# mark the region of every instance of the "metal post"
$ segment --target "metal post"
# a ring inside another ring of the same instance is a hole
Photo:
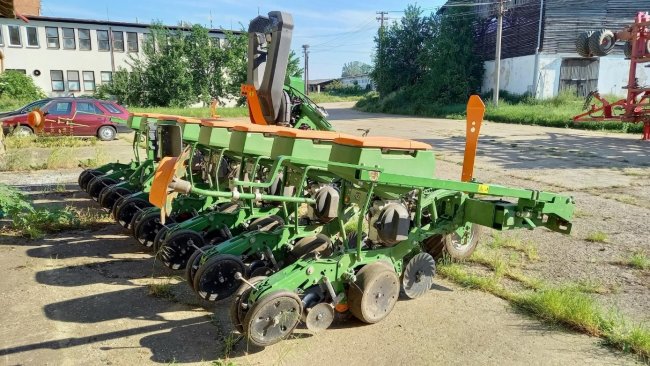
[[[501,51],[502,31],[503,22],[504,4],[503,0],[499,0],[498,9],[498,17],[496,42],[495,65],[495,76],[493,94],[493,102],[495,107],[498,107],[500,76]]]
[[[309,95],[309,50],[308,52],[309,45],[305,44],[304,46],[303,44],[304,60],[305,64],[304,68],[305,88],[305,95]]]
[[[543,19],[544,0],[540,0],[539,16],[538,29],[537,44],[535,52],[535,61],[533,75],[533,82],[532,95],[534,98],[538,98],[539,78],[539,74],[541,43],[541,38]]]
[[[377,14],[381,16],[376,19],[380,21],[380,25],[378,41],[379,55],[378,59],[379,67],[379,73],[377,83],[378,84],[382,83],[383,63],[383,57],[382,46],[384,27],[384,21],[388,18],[384,17],[389,13],[386,11],[378,11]]]

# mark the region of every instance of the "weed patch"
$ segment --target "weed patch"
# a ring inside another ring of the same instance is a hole
[[[148,295],[159,298],[171,300],[175,299],[175,296],[172,290],[171,284],[168,282],[163,282],[159,283],[152,283],[148,284]]]
[[[597,231],[595,232],[589,233],[585,239],[587,241],[591,242],[602,243],[606,242],[608,238],[607,234],[601,231]]]

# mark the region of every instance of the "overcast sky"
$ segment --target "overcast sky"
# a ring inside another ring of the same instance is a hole
[[[42,15],[47,16],[92,19],[149,23],[153,20],[159,20],[168,25],[176,25],[181,21],[222,28],[239,30],[258,14],[265,14],[273,10],[289,11],[294,17],[295,26],[292,47],[298,54],[302,55],[301,45],[307,44],[311,45],[310,62],[310,79],[339,77],[343,63],[356,60],[370,63],[374,46],[373,39],[379,26],[376,11],[392,11],[387,16],[392,19],[398,19],[401,15],[400,11],[415,1],[399,0],[348,1],[338,0],[289,1],[285,0],[265,1],[227,0],[87,0],[42,0]],[[432,0],[418,3],[429,12],[443,4],[443,0]]]

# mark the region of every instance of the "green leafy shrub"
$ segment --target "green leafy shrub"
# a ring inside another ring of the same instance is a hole
[[[0,74],[0,98],[5,101],[2,103],[7,103],[12,100],[17,101],[32,101],[44,98],[45,94],[40,88],[35,85],[33,80],[31,77],[16,71],[10,71],[6,71]]]

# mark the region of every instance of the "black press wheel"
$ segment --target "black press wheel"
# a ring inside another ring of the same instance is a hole
[[[284,226],[284,220],[280,216],[274,215],[269,216],[255,219],[249,225],[246,230],[249,231],[253,231],[257,230],[265,232],[271,231],[277,228]]]
[[[243,333],[244,329],[243,323],[246,315],[249,309],[248,304],[248,299],[253,289],[252,285],[254,286],[268,278],[266,275],[249,278],[248,283],[242,283],[235,293],[229,310],[230,314],[231,323],[238,332]]]
[[[81,172],[78,179],[78,183],[80,188],[85,191],[89,182],[96,176],[105,175],[105,173],[98,170],[86,169]]]
[[[151,203],[144,199],[140,198],[132,197],[128,197],[122,201],[122,202],[116,210],[116,220],[123,228],[130,229],[131,222],[133,218],[133,216],[143,209],[148,207],[152,207]]]
[[[228,254],[218,254],[208,259],[203,265],[198,268],[194,277],[194,289],[201,298],[210,301],[215,301],[224,299],[230,297],[237,289],[240,286],[241,280],[235,278],[238,273],[246,278],[246,268],[240,257]]]
[[[110,186],[101,191],[98,200],[99,204],[104,208],[111,210],[119,198],[127,196],[133,193],[131,190],[124,187],[116,186]]]
[[[194,280],[196,273],[199,268],[200,261],[203,253],[210,249],[214,247],[214,245],[206,245],[195,251],[190,257],[186,266],[185,271],[185,278],[190,287],[194,290]]]
[[[154,253],[158,254],[166,238],[168,231],[172,228],[178,224],[176,223],[169,223],[159,230],[154,239],[153,243],[153,247]]]
[[[201,248],[205,245],[202,235],[192,230],[179,230],[171,233],[167,236],[158,252],[160,259],[169,269],[180,270],[185,268],[190,257],[197,248]]]
[[[398,276],[393,269],[380,262],[375,262],[370,264],[366,265],[357,272],[355,284],[349,287],[347,294],[350,311],[355,317],[364,322],[371,324],[376,323],[384,319],[393,309],[399,297],[400,287],[400,282]]]
[[[276,343],[288,337],[294,330],[298,324],[302,314],[302,303],[299,297],[295,293],[284,290],[280,290],[269,294],[253,304],[251,308],[246,314],[243,325],[244,332],[251,343],[260,347],[265,347]]]
[[[118,183],[118,180],[105,176],[99,176],[92,179],[89,183],[87,187],[87,191],[93,200],[98,201],[99,196],[102,190]]]
[[[134,236],[139,243],[148,248],[153,248],[154,240],[159,231],[164,227],[161,222],[160,211],[158,210],[150,210],[139,216],[139,220],[135,224],[133,229],[134,233]],[[169,220],[165,222],[169,222]]]

